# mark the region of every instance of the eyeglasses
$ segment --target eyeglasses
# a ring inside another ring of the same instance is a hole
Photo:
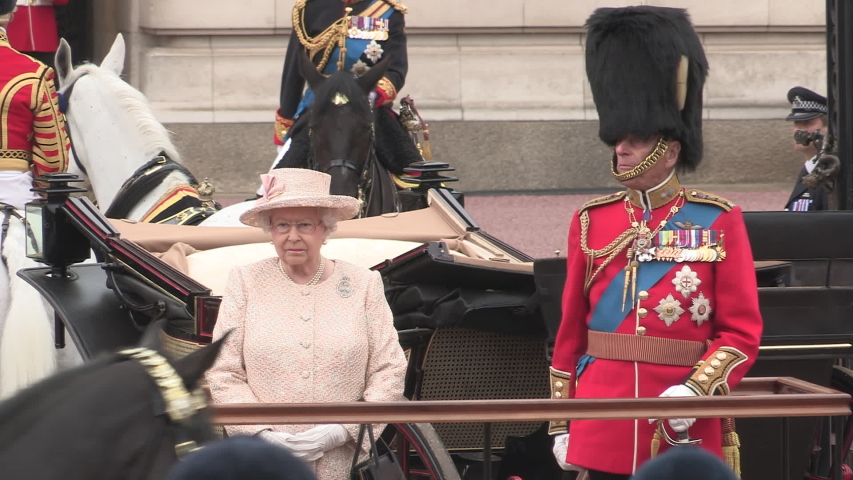
[[[276,223],[272,226],[272,230],[279,234],[285,234],[289,233],[291,229],[294,224],[298,233],[305,234],[310,234],[314,232],[319,225],[305,221],[293,224],[288,222],[280,222]]]

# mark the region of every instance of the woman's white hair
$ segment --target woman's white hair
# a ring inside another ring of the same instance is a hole
[[[338,217],[335,210],[327,208],[317,207],[318,215],[325,228],[325,241],[337,228]],[[262,229],[266,233],[271,233],[271,218],[273,212],[280,209],[271,209],[259,213],[259,223]]]

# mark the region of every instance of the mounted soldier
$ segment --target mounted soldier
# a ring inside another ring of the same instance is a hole
[[[66,171],[70,153],[70,141],[66,131],[64,116],[59,110],[54,71],[49,67],[11,47],[5,30],[13,18],[16,5],[15,0],[0,0],[0,66],[0,85],[7,94],[0,98],[0,125],[2,132],[0,139],[0,202],[22,209],[25,203],[37,198],[37,194],[30,192],[33,185],[33,178],[46,174]]]
[[[676,172],[693,170],[702,161],[702,92],[708,66],[701,43],[684,9],[641,6],[597,9],[587,21],[586,69],[600,120],[599,138],[614,149],[610,167],[614,178],[627,188],[623,191],[590,201],[572,216],[568,242],[567,279],[563,295],[562,314],[550,372],[553,398],[629,398],[728,395],[757,358],[762,329],[753,259],[741,210],[723,198],[682,186]],[[565,470],[575,466],[589,470],[591,480],[626,479],[651,456],[673,444],[694,443],[690,437],[701,439],[702,447],[737,464],[737,439],[732,427],[722,431],[720,419],[683,418],[654,421],[646,419],[551,422],[556,459]]]
[[[299,69],[299,55],[306,51],[318,71],[328,76],[337,71],[348,71],[358,77],[387,57],[391,57],[389,69],[369,96],[375,109],[375,146],[378,159],[390,172],[399,175],[409,163],[422,160],[420,155],[391,109],[398,92],[404,85],[408,68],[404,14],[407,8],[394,0],[297,0],[293,10],[293,31],[287,48],[282,77],[279,108],[276,113],[274,141],[280,151],[275,167],[307,167],[310,146],[306,112],[315,98]]]

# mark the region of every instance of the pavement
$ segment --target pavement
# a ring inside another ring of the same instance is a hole
[[[589,200],[611,192],[607,191],[581,193],[561,192],[534,192],[523,194],[501,194],[465,193],[465,208],[482,229],[499,239],[535,258],[553,256],[558,251],[563,252],[566,248],[568,230],[571,214]],[[781,210],[790,193],[790,187],[778,184],[755,184],[751,185],[695,185],[696,188],[727,198],[745,211]],[[247,193],[216,198],[224,207],[255,195]]]

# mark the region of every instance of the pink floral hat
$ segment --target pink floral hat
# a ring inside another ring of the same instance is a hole
[[[240,217],[240,221],[248,226],[260,227],[261,212],[282,208],[297,207],[314,207],[330,209],[336,211],[339,220],[344,220],[352,218],[358,213],[360,205],[358,200],[349,196],[329,195],[331,176],[325,173],[307,169],[297,168],[282,168],[273,170],[269,173],[260,175],[264,190],[264,196],[256,201],[256,205],[245,212]]]

